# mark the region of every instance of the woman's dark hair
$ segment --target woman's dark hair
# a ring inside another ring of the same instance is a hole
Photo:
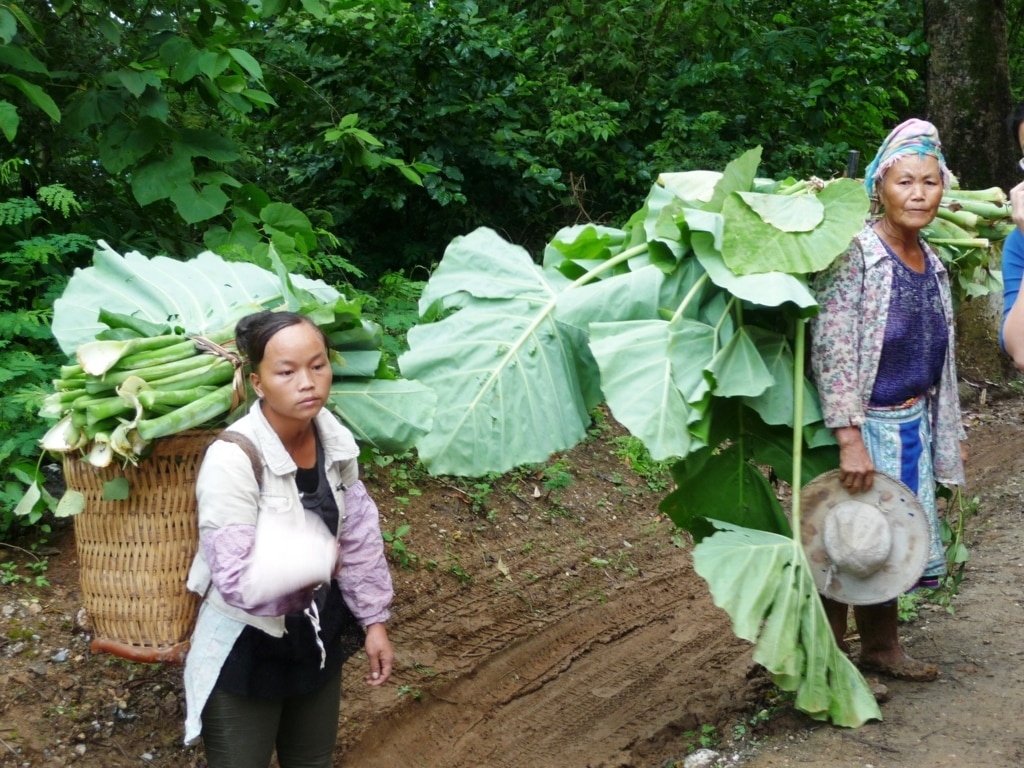
[[[258,367],[263,358],[266,346],[274,335],[285,328],[301,323],[305,323],[316,329],[323,339],[326,348],[330,350],[330,342],[323,330],[307,317],[298,313],[287,311],[262,311],[242,317],[236,325],[235,334],[236,347],[254,371]]]
[[[1011,134],[1015,149],[1019,147],[1020,136],[1019,131],[1021,124],[1024,123],[1024,102],[1020,102],[1006,119],[1006,124]]]

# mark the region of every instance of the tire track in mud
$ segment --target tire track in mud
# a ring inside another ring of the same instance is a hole
[[[538,768],[549,766],[633,766],[636,759],[657,760],[659,740],[721,719],[723,712],[741,708],[749,663],[749,646],[733,637],[727,616],[697,597],[706,588],[682,556],[665,559],[660,570],[610,591],[606,602],[572,607],[536,622],[524,619],[520,603],[517,614],[493,615],[478,632],[478,647],[495,651],[479,660],[470,656],[461,675],[425,691],[421,701],[407,701],[376,721],[343,755],[344,763],[355,766],[445,766],[449,768]],[[485,606],[502,613],[491,601],[470,600],[449,606],[434,601],[433,630],[436,634],[449,616],[465,616]],[[417,617],[401,633],[428,629],[425,617]]]

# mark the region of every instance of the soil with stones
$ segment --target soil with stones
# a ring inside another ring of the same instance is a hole
[[[884,720],[851,730],[813,722],[795,710],[752,661],[750,645],[733,637],[728,617],[713,605],[705,583],[693,573],[689,544],[657,510],[669,478],[631,461],[622,428],[603,418],[582,445],[541,465],[481,481],[427,477],[405,462],[366,468],[367,486],[380,505],[396,589],[391,635],[398,655],[395,676],[387,686],[373,690],[363,683],[365,657],[358,655],[346,665],[336,764],[356,767],[535,768],[663,768],[690,765],[772,768],[801,765],[927,768],[1024,765],[1024,738],[1018,725],[1024,702],[1021,517],[1024,500],[1024,401],[977,389],[966,414],[971,454],[968,496],[979,500],[964,534],[972,556],[950,610],[928,604],[901,630],[911,654],[940,665],[940,679],[929,684],[879,680]],[[47,586],[34,585],[26,551],[0,546],[0,574],[25,576],[0,588],[0,766],[203,767],[202,746],[182,746],[183,699],[180,666],[140,664],[90,650],[91,636],[82,619],[73,525],[56,520],[51,538],[37,553],[48,557]]]

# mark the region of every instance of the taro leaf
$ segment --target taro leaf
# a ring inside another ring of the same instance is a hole
[[[430,430],[436,403],[436,393],[416,381],[405,380],[362,379],[347,379],[333,382],[327,404],[347,425],[360,443],[373,445],[385,454],[401,454],[411,449],[417,440]]]
[[[817,311],[818,304],[805,282],[796,276],[778,272],[774,272],[752,275],[736,275],[727,267],[721,255],[714,248],[709,235],[703,232],[695,232],[691,239],[695,255],[714,283],[725,291],[746,301],[763,306],[776,307],[788,301],[798,306],[802,316],[807,316]]]
[[[590,411],[600,400],[598,368],[587,345],[587,322],[597,319],[614,321],[655,315],[664,275],[655,267],[645,267],[584,286],[572,286],[553,269],[539,270],[522,248],[507,243],[491,230],[479,229],[452,242],[420,300],[421,313],[431,313],[438,305],[459,308],[455,313],[438,322],[417,325],[408,333],[409,350],[398,359],[404,377],[419,380],[436,391],[439,405],[431,432],[417,443],[420,456],[431,472],[470,475],[504,471],[520,464],[545,459],[553,452],[570,447],[584,437]]]
[[[774,380],[750,334],[750,330],[745,327],[740,327],[713,359],[706,370],[714,377],[713,393],[717,397],[758,396],[773,385]]]
[[[761,470],[745,459],[743,446],[735,443],[722,450],[717,450],[713,443],[672,466],[672,474],[677,486],[659,505],[659,509],[670,517],[676,525],[690,532],[698,543],[715,531],[707,518],[713,518],[756,529],[785,534],[790,531],[789,523],[774,491]]]
[[[708,583],[714,602],[730,615],[736,635],[755,644],[753,659],[767,669],[780,689],[796,692],[795,707],[815,719],[846,727],[858,727],[873,719],[882,719],[879,707],[863,678],[848,658],[837,648],[800,544],[792,539],[768,532],[743,528],[722,522],[715,522],[720,531],[702,540],[693,550],[694,569]]]
[[[704,206],[705,210],[724,213],[723,204],[734,192],[745,192],[751,190],[756,178],[756,172],[761,160],[762,152],[762,147],[758,146],[728,163],[721,178],[715,187],[714,194],[708,204]]]
[[[419,456],[431,473],[473,476],[505,471],[521,464],[546,460],[551,453],[572,447],[585,436],[590,414],[580,381],[573,340],[553,316],[553,304],[520,299],[483,301],[467,299],[464,307],[441,321],[417,326],[408,331],[409,350],[398,359],[403,376],[421,382],[437,391],[437,407],[432,430],[417,443]],[[486,280],[487,274],[465,275],[463,282]]]
[[[726,222],[721,248],[723,260],[733,272],[741,275],[771,272],[810,273],[822,270],[848,247],[853,236],[862,228],[869,209],[869,202],[862,183],[854,179],[842,178],[830,182],[816,195],[824,208],[823,222],[811,232],[787,232],[767,223],[737,194],[729,194],[721,209]]]
[[[346,350],[342,353],[332,349],[331,358],[332,375],[336,377],[355,378],[374,377],[382,358],[382,352],[374,350]]]
[[[601,385],[612,413],[633,435],[641,440],[655,460],[686,456],[692,449],[689,424],[699,419],[704,409],[691,406],[690,399],[699,400],[706,390],[703,374],[704,364],[711,361],[714,348],[714,328],[687,319],[668,322],[653,320],[615,323],[594,323],[591,327],[591,348],[601,372]]]
[[[555,291],[524,249],[505,240],[493,230],[481,227],[467,235],[454,238],[446,249],[442,260],[428,282],[419,301],[420,315],[426,314],[428,308],[437,301],[447,306],[460,306],[465,295],[489,299],[505,299],[520,298],[544,302],[551,301]]]
[[[620,252],[627,239],[627,233],[620,229],[592,224],[588,225],[576,225],[560,229],[545,248],[543,263],[545,268],[560,268],[561,262],[570,261],[579,264],[585,264],[584,270],[592,268]]]
[[[794,384],[794,358],[789,342],[782,334],[755,327],[750,327],[751,336],[775,383],[758,396],[746,398],[746,403],[757,412],[767,424],[792,426],[794,406],[793,400]],[[804,378],[803,426],[821,421],[822,415],[817,390]]]
[[[797,232],[811,231],[820,224],[824,216],[824,210],[821,202],[816,196],[805,194],[789,196],[765,193],[739,191],[738,195],[764,222],[784,231]]]
[[[701,208],[711,201],[715,191],[715,187],[723,176],[722,172],[706,170],[696,170],[692,171],[660,173],[657,179],[657,185],[666,189],[689,206],[696,208]]]
[[[682,220],[683,203],[667,189],[654,185],[651,189],[642,207],[631,220],[634,236],[629,245],[635,245],[645,242],[657,241],[670,251],[675,259],[681,258],[688,249],[685,232],[678,223]],[[635,260],[634,265],[643,265],[649,262],[646,255]]]
[[[590,323],[617,320],[643,320],[656,318],[665,276],[658,268],[649,266],[590,283],[559,294],[555,311],[558,320],[585,331]]]
[[[720,249],[724,231],[725,221],[720,213],[688,208],[684,208],[681,212],[683,222],[692,233],[691,240],[691,246],[696,250],[696,243],[692,241],[697,238],[699,233],[709,233],[713,238],[713,243],[709,246],[706,237],[703,241],[705,251],[710,247],[717,253]]]
[[[283,301],[281,282],[275,274],[248,263],[227,262],[209,250],[186,262],[164,257],[148,258],[136,252],[120,255],[100,240],[91,267],[76,270],[61,297],[55,301],[52,331],[62,350],[70,357],[81,344],[92,340],[106,327],[97,321],[100,308],[137,317],[156,324],[170,323],[188,333],[203,333],[216,330],[261,306],[275,306]],[[325,303],[334,304],[341,295],[322,281],[314,281],[299,275],[291,275],[294,283]]]

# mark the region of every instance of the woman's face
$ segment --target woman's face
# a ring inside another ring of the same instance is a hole
[[[309,323],[301,322],[281,329],[267,342],[263,358],[256,371],[250,375],[254,390],[262,400],[264,414],[275,428],[289,422],[307,422],[313,419],[324,405],[331,389],[332,375],[328,354],[320,331]]]
[[[918,231],[931,222],[937,213],[944,190],[937,158],[931,155],[908,154],[897,160],[885,174],[879,192],[879,198],[884,208],[884,218],[897,228]]]

